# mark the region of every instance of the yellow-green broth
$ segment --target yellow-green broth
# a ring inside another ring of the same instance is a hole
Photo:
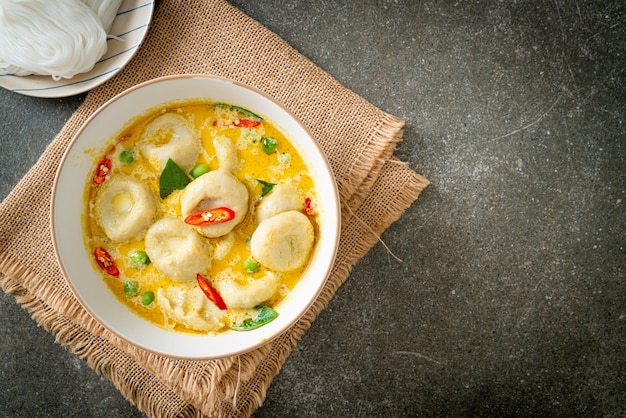
[[[156,199],[156,214],[154,221],[166,216],[181,218],[180,197],[182,190],[176,190],[164,199],[159,197],[159,183],[160,173],[152,167],[137,148],[137,143],[145,127],[158,116],[170,112],[180,114],[192,122],[201,134],[202,150],[195,164],[207,164],[211,170],[217,170],[219,166],[212,140],[219,135],[225,135],[236,144],[241,169],[233,174],[247,187],[249,194],[249,208],[245,218],[234,230],[235,242],[227,256],[219,260],[213,259],[208,270],[202,273],[209,281],[214,280],[218,273],[228,268],[245,272],[244,263],[250,256],[249,240],[256,227],[255,208],[262,198],[261,194],[262,186],[257,179],[276,184],[287,179],[295,182],[302,195],[317,201],[313,180],[307,165],[298,151],[278,127],[271,120],[263,119],[258,127],[250,128],[229,126],[240,114],[228,106],[217,106],[213,103],[196,101],[166,105],[134,119],[120,133],[110,140],[103,153],[95,156],[93,174],[104,157],[108,157],[113,163],[108,179],[118,175],[130,176],[148,185]],[[172,322],[162,314],[156,301],[147,306],[142,305],[141,296],[147,292],[157,293],[157,289],[167,287],[178,283],[163,274],[151,263],[140,270],[131,266],[129,257],[132,252],[144,249],[144,233],[134,238],[121,242],[114,242],[107,237],[94,213],[95,200],[101,186],[94,183],[92,173],[86,181],[84,193],[84,214],[83,218],[85,247],[95,268],[120,302],[137,315],[161,327],[192,333],[198,332]],[[272,298],[263,303],[274,308],[297,283],[307,265],[292,271],[274,272],[280,276],[281,287]],[[104,247],[113,258],[120,272],[118,278],[104,273],[93,260],[94,249]],[[254,314],[248,309],[228,309],[224,331],[230,323],[235,323]],[[278,141],[277,151],[269,154],[262,151],[260,139],[269,135]],[[131,298],[124,293],[124,283],[131,279],[139,284],[139,293]],[[124,150],[133,150],[135,158],[133,163],[127,165],[120,163],[119,154]],[[223,238],[204,238],[214,248],[219,247]],[[266,274],[266,268],[261,266],[257,273],[244,273],[256,279]],[[309,214],[316,236],[318,230],[316,216]]]

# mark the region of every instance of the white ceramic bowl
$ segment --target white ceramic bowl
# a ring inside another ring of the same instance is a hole
[[[108,101],[90,117],[73,139],[61,162],[53,187],[52,218],[53,244],[63,272],[80,303],[108,329],[130,343],[156,353],[170,357],[192,359],[213,359],[243,353],[256,348],[280,335],[296,322],[310,307],[321,291],[331,271],[338,247],[340,228],[340,205],[336,183],[329,164],[319,146],[310,133],[292,114],[263,92],[226,79],[196,75],[183,75],[166,77],[149,81],[131,88]],[[86,182],[93,174],[95,149],[104,151],[105,144],[134,116],[140,115],[161,103],[196,98],[208,99],[217,102],[227,102],[247,108],[275,122],[298,149],[308,163],[316,184],[319,203],[320,221],[319,235],[307,269],[298,284],[276,308],[279,318],[255,330],[243,332],[227,331],[221,334],[201,336],[166,330],[156,326],[130,312],[112,293],[99,273],[95,271],[84,244],[81,221],[83,214],[82,192]]]

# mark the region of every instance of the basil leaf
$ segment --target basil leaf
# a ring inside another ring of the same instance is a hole
[[[224,103],[218,103],[213,106],[219,108],[225,108],[231,111],[234,111],[247,117],[258,121],[263,121],[263,118],[249,110],[242,107],[228,104]]]
[[[256,180],[263,186],[262,189],[261,195],[262,197],[269,193],[276,185],[275,183],[272,183],[264,181],[259,179],[254,179]]]
[[[265,305],[257,306],[258,311],[254,318],[248,318],[244,320],[241,324],[237,325],[230,325],[231,329],[239,331],[247,331],[256,329],[272,321],[278,317],[278,313],[273,309]]]
[[[160,197],[163,199],[170,195],[175,190],[184,189],[189,184],[190,180],[187,174],[170,158],[167,162],[161,174],[159,186],[160,188]]]

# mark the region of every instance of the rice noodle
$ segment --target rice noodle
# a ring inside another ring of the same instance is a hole
[[[77,74],[90,71],[98,60],[107,52],[107,37],[104,25],[110,27],[119,6],[119,0],[97,2],[92,0],[0,0],[0,74],[28,75],[32,74],[43,75],[50,75],[56,80],[63,78],[69,79]]]
[[[102,25],[106,33],[109,34],[112,23],[121,4],[122,0],[81,0],[84,4],[88,6],[91,10],[95,12],[101,20]]]

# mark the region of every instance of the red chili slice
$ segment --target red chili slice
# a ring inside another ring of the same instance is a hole
[[[317,214],[317,210],[311,198],[307,197],[304,202],[303,211],[306,215],[312,216]]]
[[[111,159],[106,156],[98,163],[94,176],[93,180],[94,184],[99,185],[105,182],[112,168],[112,163]]]
[[[257,120],[251,119],[243,118],[238,120],[237,120],[233,123],[235,127],[244,128],[252,128],[257,126],[261,124],[261,122]]]
[[[108,274],[115,277],[119,277],[119,270],[115,262],[109,253],[102,247],[99,247],[94,250],[94,256],[97,263],[100,268]]]
[[[221,310],[227,310],[227,306],[221,296],[206,280],[202,275],[198,273],[197,276],[197,281],[200,288],[209,300],[210,300]]]
[[[204,210],[188,215],[184,220],[185,223],[195,226],[205,226],[228,221],[234,218],[236,212],[226,207],[219,207],[212,209]]]

